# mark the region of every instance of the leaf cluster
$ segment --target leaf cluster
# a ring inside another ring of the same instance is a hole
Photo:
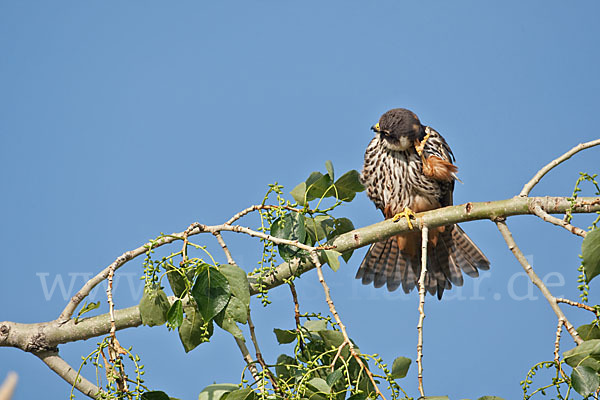
[[[287,397],[297,399],[312,399],[321,400],[330,399],[341,400],[346,399],[357,400],[375,396],[375,390],[364,369],[352,355],[342,333],[337,328],[334,323],[328,328],[328,321],[316,314],[317,319],[309,319],[301,326],[294,330],[273,329],[279,344],[295,344],[293,354],[281,354],[277,359],[275,369],[279,386],[285,388]],[[352,343],[354,350],[358,353],[363,365],[369,367],[369,360],[373,360],[381,370],[382,374],[374,374],[378,380],[384,380],[396,389],[393,398],[398,398],[399,388],[395,380],[406,376],[411,362],[408,358],[400,357],[395,360],[391,371],[374,355],[361,354],[359,349]]]
[[[329,244],[338,236],[354,229],[352,221],[347,218],[335,218],[329,212],[344,202],[349,202],[353,200],[357,193],[364,190],[357,171],[352,169],[334,181],[334,170],[331,161],[326,161],[326,174],[319,172],[312,172],[307,179],[296,186],[290,193],[295,200],[297,205],[304,207],[298,211],[289,211],[272,222],[270,229],[271,236],[293,241],[310,246],[317,246]],[[320,250],[320,259],[334,270],[339,268],[339,255],[347,262],[352,255],[352,251],[342,253],[329,249]],[[292,245],[280,244],[278,248],[280,257],[288,262],[295,258],[306,259],[310,256],[307,252]],[[323,199],[331,198],[335,200],[334,204],[327,208],[320,208]],[[310,209],[310,202],[317,200],[315,207]]]
[[[186,263],[185,267],[177,268],[171,263],[167,263],[166,271],[168,280],[176,299],[170,303],[162,287],[156,285],[149,291],[145,291],[139,305],[142,323],[149,326],[155,326],[165,324],[172,329],[178,329],[180,338],[185,351],[189,352],[202,343],[209,341],[214,331],[213,323],[230,333],[237,338],[243,340],[243,335],[237,323],[246,324],[249,310],[250,296],[248,280],[245,272],[237,266],[228,264],[222,264],[217,267],[203,262],[198,259]]]

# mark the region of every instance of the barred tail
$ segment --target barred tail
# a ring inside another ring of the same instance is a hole
[[[489,261],[481,251],[458,225],[446,227],[444,231],[439,233],[436,247],[429,243],[427,266],[428,271],[425,280],[425,287],[429,293],[441,299],[444,291],[450,289],[453,285],[462,286],[463,282],[462,272],[471,277],[477,277],[480,270],[488,270],[490,266]],[[420,275],[421,265],[420,249],[416,256],[411,256],[404,251],[399,249],[397,237],[391,237],[384,241],[371,245],[356,274],[356,279],[361,279],[363,284],[373,284],[377,288],[387,284],[388,291],[395,291],[400,285],[405,293],[409,293],[417,284]]]

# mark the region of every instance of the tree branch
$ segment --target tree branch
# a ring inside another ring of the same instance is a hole
[[[427,225],[422,226],[422,245],[421,268],[420,276],[418,281],[419,299],[419,304],[418,308],[419,314],[419,319],[417,327],[418,335],[417,353],[418,377],[418,389],[422,397],[425,397],[423,383],[423,364],[422,360],[423,356],[423,324],[425,317],[424,309],[426,292],[425,285],[425,280],[427,269],[427,253],[429,229]]]
[[[0,400],[11,400],[13,394],[17,384],[18,380],[18,375],[14,372],[10,371],[5,380],[0,386]]]
[[[551,162],[538,171],[534,177],[526,184],[524,186],[519,195],[520,197],[528,196],[531,191],[536,184],[551,170],[558,165],[567,160],[574,155],[579,152],[585,149],[599,145],[600,145],[600,138],[592,141],[584,143],[581,143],[570,150],[561,156]]]
[[[338,352],[339,354],[344,346],[348,346],[350,352],[353,357],[365,372],[369,378],[377,395],[381,397],[383,400],[387,400],[381,392],[371,372],[362,360],[355,350],[353,342],[350,339],[347,333],[346,328],[339,315],[335,307],[332,299],[330,295],[330,290],[325,281],[317,251],[313,251],[310,253],[312,260],[316,267],[319,281],[323,287],[327,303],[330,311],[339,327],[344,338],[344,342],[339,347]]]
[[[585,238],[587,232],[582,229],[572,225],[566,221],[555,217],[550,215],[543,210],[539,205],[535,205],[532,210],[534,214],[543,220],[550,223],[561,227],[576,235],[580,236]]]
[[[73,386],[85,395],[91,398],[101,398],[101,396],[97,396],[101,390],[98,387],[80,375],[63,359],[58,355],[58,351],[54,350],[52,351],[47,351],[36,353],[34,354],[38,357],[51,369],[68,383]]]
[[[538,287],[548,302],[558,318],[564,322],[564,326],[571,335],[576,344],[580,345],[583,341],[573,326],[568,320],[558,305],[557,299],[553,296],[547,287],[537,275],[517,245],[509,229],[504,221],[497,221],[496,224],[503,237],[511,251],[520,263],[532,282]]]
[[[571,203],[564,197],[515,197],[510,199],[486,202],[470,203],[437,209],[417,214],[417,218],[421,224],[427,225],[430,229],[435,227],[476,220],[495,220],[511,216],[533,214],[534,204],[542,207],[548,213],[563,214],[571,207]],[[343,253],[352,250],[380,241],[397,234],[410,231],[405,219],[401,219],[396,222],[389,219],[378,223],[343,234],[336,238],[332,244],[336,251]],[[278,266],[272,274],[261,279],[262,287],[269,289],[281,285],[292,276],[304,273],[314,268],[314,264],[309,261],[295,264],[283,263]],[[578,197],[573,205],[572,213],[589,213],[600,211],[600,197]],[[259,293],[259,286],[254,277],[249,277],[252,295]]]
[[[5,321],[0,323],[0,347],[6,346],[19,348],[25,351],[38,351],[51,349],[61,344],[103,335],[110,332],[110,318],[108,314],[81,319],[76,325],[73,320],[56,319],[56,321],[28,324]],[[572,206],[566,197],[515,197],[510,199],[489,202],[471,203],[438,209],[417,214],[417,218],[430,228],[474,220],[495,219],[516,215],[532,214],[533,204],[541,206],[547,213],[563,213]],[[340,235],[331,243],[336,250],[343,253],[387,238],[396,234],[409,231],[406,220],[395,222],[387,220]],[[304,273],[315,267],[310,261],[296,264],[281,263],[272,274],[261,279],[263,287],[269,289],[279,286],[292,276]],[[115,323],[116,331],[141,325],[138,306],[115,311]],[[109,266],[86,284],[71,300],[62,315],[70,315],[87,294],[100,282],[108,277]],[[600,197],[578,197],[573,206],[572,213],[588,213],[600,211]],[[145,253],[150,243],[125,253],[114,261],[115,271],[128,261]],[[183,240],[184,231],[164,237],[154,242],[153,248],[159,247],[177,240]],[[197,227],[188,232],[190,236],[203,232],[212,233],[222,229],[223,225],[211,227],[204,226],[202,231]],[[259,286],[255,277],[249,277],[251,294],[259,294]],[[230,226],[232,231],[240,232],[234,226]]]

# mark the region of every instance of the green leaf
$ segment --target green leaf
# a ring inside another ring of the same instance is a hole
[[[301,182],[303,183],[298,184],[290,193],[292,196],[300,206],[305,206],[306,204],[305,198],[306,188],[307,187],[305,182]]]
[[[342,255],[338,252],[334,250],[322,250],[322,255],[323,255],[326,262],[331,268],[333,271],[337,271],[339,269],[340,265],[339,257]]]
[[[335,179],[334,176],[334,168],[332,162],[329,160],[328,159],[325,163],[326,168],[329,176],[332,181]]]
[[[198,275],[192,290],[192,295],[196,301],[199,310],[204,320],[209,321],[215,317],[220,311],[224,309],[228,302],[231,294],[229,284],[226,277],[215,268],[209,267],[202,270]]]
[[[306,182],[307,189],[306,196],[307,201],[311,201],[318,198],[335,197],[335,191],[332,187],[333,182],[329,175],[323,175],[318,172],[313,172]]]
[[[163,290],[159,288],[156,288],[149,292],[145,292],[139,304],[139,307],[142,324],[150,326],[156,326],[164,324],[167,320],[167,316],[170,306],[168,299]]]
[[[312,243],[326,239],[330,234],[334,227],[334,222],[333,218],[327,215],[319,215],[313,218],[309,217],[305,217],[305,227],[308,234],[312,240]]]
[[[278,238],[290,240],[297,240],[303,244],[306,238],[306,233],[304,215],[297,213],[288,213],[283,217],[275,220],[271,226],[271,235]],[[278,245],[279,253],[284,260],[290,262],[293,258],[306,255],[306,252],[294,246],[288,245]]]
[[[276,336],[277,340],[279,344],[286,344],[294,342],[297,338],[295,330],[283,330],[275,328],[273,330]]]
[[[278,356],[276,364],[275,369],[277,376],[281,378],[286,380],[294,376],[296,369],[297,361],[293,358],[285,354],[282,354]]]
[[[141,397],[142,400],[170,400],[170,398],[165,392],[161,391],[150,391],[142,394]]]
[[[182,302],[180,299],[176,299],[176,300],[171,306],[167,314],[167,319],[170,325],[174,327],[178,327],[182,324],[183,320],[183,311]]]
[[[411,364],[411,359],[404,357],[398,357],[393,361],[392,370],[391,374],[394,379],[398,379],[403,378],[407,375],[409,368]]]
[[[357,387],[364,392],[370,395],[374,396],[375,392],[375,388],[370,380],[363,371],[362,373],[362,377],[359,382]],[[362,359],[366,366],[367,365],[366,360]]]
[[[81,309],[78,313],[77,317],[74,319],[74,323],[76,324],[81,316],[86,313],[95,309],[99,308],[101,303],[99,301],[95,303],[92,302],[88,304],[87,301],[86,301]]]
[[[591,368],[583,366],[578,367],[574,368],[571,374],[571,380],[573,387],[578,393],[584,397],[588,396],[597,390],[600,385],[600,380],[596,371]]]
[[[332,387],[342,378],[343,374],[343,369],[339,368],[327,375],[326,380],[326,382],[329,387]]]
[[[324,320],[307,320],[304,324],[304,329],[305,327],[308,331],[315,332],[327,330],[327,322]]]
[[[350,250],[343,253],[342,254],[342,259],[346,262],[347,264],[353,254],[354,250]]]
[[[588,232],[582,243],[582,255],[583,259],[582,263],[584,268],[587,284],[596,276],[600,273],[600,229],[595,229],[589,232]]]
[[[347,218],[338,218],[334,220],[334,228],[329,234],[327,238],[329,243],[333,242],[335,238],[343,234],[351,231],[355,229],[352,221]],[[342,257],[347,264],[353,253],[353,250],[350,250],[342,253]]]
[[[174,295],[181,298],[186,288],[186,278],[183,276],[184,272],[170,263],[168,263],[165,265],[167,272],[167,276],[169,283]],[[188,280],[191,280],[194,272],[190,271],[187,275]]]
[[[225,394],[223,399],[226,400],[255,400],[257,396],[256,397],[256,392],[255,392],[250,388],[245,388],[243,389],[239,389]]]
[[[226,383],[222,384],[213,384],[206,387],[201,391],[198,397],[198,400],[218,400],[226,393],[235,391],[239,389],[238,385]]]
[[[359,393],[357,393],[347,398],[349,399],[346,400],[363,400],[367,399],[367,394],[363,392]]]
[[[360,174],[355,170],[351,170],[346,173],[335,182],[338,194],[338,199],[342,201],[349,202],[353,200],[357,192],[361,192],[364,191],[364,187],[360,181]]]
[[[329,393],[331,390],[330,386],[328,385],[326,381],[321,378],[315,377],[317,378],[313,378],[307,382],[307,386],[311,389],[316,392],[325,393]]]
[[[355,229],[353,224],[351,220],[347,218],[337,218],[333,221],[334,225],[334,228],[327,237],[331,241],[336,237],[342,234],[346,233]]]
[[[573,349],[564,352],[563,357],[566,363],[570,366],[574,368],[581,366],[589,367],[596,371],[600,371],[600,339],[593,339],[584,342]]]
[[[337,348],[344,342],[344,338],[342,332],[338,331],[330,330],[321,330],[317,332],[323,340],[325,344],[328,348]]]
[[[479,400],[504,400],[503,398],[495,396],[483,396],[479,398],[477,399]]]
[[[230,287],[231,293],[244,304],[249,307],[250,301],[250,293],[249,284],[246,272],[238,266],[227,264],[223,264],[219,266],[220,272],[226,277]]]
[[[213,327],[212,322],[207,324],[200,315],[195,306],[184,306],[185,316],[179,328],[179,336],[186,353],[192,350],[200,344],[208,341],[213,332]]]
[[[577,332],[581,338],[585,341],[595,339],[600,339],[600,329],[597,324],[592,323],[592,324],[583,325],[577,328]]]
[[[235,297],[232,296],[228,304],[214,319],[218,326],[232,334],[236,339],[245,340],[242,332],[235,322],[247,323],[247,312],[248,308],[239,300]]]
[[[246,324],[248,320],[248,315],[249,307],[236,297],[232,296],[229,302],[224,310],[226,314],[230,316],[234,321],[244,324]]]

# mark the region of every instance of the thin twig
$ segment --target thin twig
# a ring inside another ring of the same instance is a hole
[[[561,374],[564,375],[564,373],[562,370],[560,362],[560,341],[561,337],[562,327],[563,326],[565,321],[563,319],[559,318],[555,337],[554,356],[554,360],[556,364],[556,367]]]
[[[182,256],[182,261],[180,265],[184,265],[188,260],[188,251],[187,253],[188,247],[188,239],[190,227],[188,227],[188,228],[184,233],[183,237]]]
[[[241,352],[244,359],[248,366],[248,368],[254,380],[257,381],[261,378],[260,377],[254,361],[243,339],[238,338],[234,336],[237,345]]]
[[[298,296],[296,290],[295,285],[291,279],[288,283],[291,292],[294,305],[294,314],[296,327],[296,331],[300,333],[301,326],[299,309],[299,305]],[[304,342],[301,335],[299,337],[299,346],[302,351],[304,348]]]
[[[598,314],[597,313],[596,309],[590,306],[564,298],[556,298],[557,303],[563,303],[580,308],[581,308],[594,313],[594,314]]]
[[[351,354],[368,376],[378,396],[379,396],[384,400],[386,400],[384,396],[379,389],[371,372],[364,364],[362,360],[355,350],[354,346],[350,340],[345,327],[335,307],[330,295],[330,290],[325,281],[320,262],[317,252],[314,250],[310,252],[311,259],[316,267],[319,280],[323,287],[327,303],[331,312],[343,335],[344,341],[340,347],[347,345]]]
[[[15,390],[18,380],[18,375],[14,372],[10,371],[5,380],[0,386],[0,400],[11,400],[13,394]]]
[[[259,210],[282,209],[284,209],[296,212],[301,212],[306,211],[302,209],[295,208],[288,206],[280,205],[274,206],[276,205],[253,205],[241,211],[236,214],[229,220],[224,224],[230,225],[237,220],[251,212]],[[307,212],[314,211],[312,210],[306,210]]]
[[[568,320],[558,305],[557,300],[550,292],[546,286],[533,270],[532,266],[528,262],[526,258],[517,245],[509,229],[504,221],[495,221],[498,228],[509,248],[521,265],[530,279],[540,290],[549,303],[558,318],[563,320],[567,330],[572,337],[576,344],[580,345],[583,341],[573,326]]]
[[[584,230],[575,226],[574,226],[562,219],[557,218],[547,213],[543,210],[541,206],[536,205],[532,208],[532,212],[543,220],[545,221],[564,228],[570,232],[574,234],[585,238],[587,232]]]
[[[427,271],[427,259],[428,237],[428,228],[425,224],[422,228],[422,244],[421,271],[418,283],[419,295],[419,305],[418,309],[419,313],[419,321],[417,326],[418,336],[417,352],[418,378],[418,388],[422,397],[425,397],[423,383],[423,324],[425,316],[424,308],[426,292],[425,285],[425,279]]]
[[[521,197],[528,196],[533,188],[542,178],[546,174],[555,167],[565,161],[571,157],[575,154],[585,149],[595,146],[600,145],[600,138],[592,141],[584,143],[581,143],[548,164],[538,171],[532,179],[526,184],[524,186],[519,195]]]
[[[195,232],[196,228],[199,232],[206,232],[214,234],[214,232],[224,231],[228,231],[247,234],[252,237],[256,237],[270,241],[276,244],[283,244],[293,246],[306,251],[309,252],[315,249],[329,249],[334,246],[326,246],[314,247],[301,243],[297,240],[290,240],[278,238],[261,232],[255,231],[249,228],[237,225],[226,225],[228,224],[210,226],[197,223],[192,224]]]
[[[294,305],[295,321],[297,330],[301,328],[299,309],[299,305],[298,298],[296,290],[295,285],[291,280],[288,284],[291,292]]]
[[[127,383],[127,377],[124,370],[122,362],[120,362],[120,354],[126,354],[116,337],[116,329],[114,304],[112,292],[113,287],[114,269],[114,263],[109,268],[108,283],[106,291],[109,307],[110,325],[111,323],[109,346],[108,344],[109,361],[113,364],[114,370],[117,376],[115,378],[118,389],[123,392],[128,392]]]
[[[259,373],[254,360],[251,355],[245,343],[244,339],[241,339],[234,336],[236,343],[242,354],[242,355],[248,366],[248,368],[252,376],[255,381],[259,381],[260,377]],[[221,234],[218,231],[213,233],[223,250],[230,265],[237,265],[230,252]],[[261,392],[264,392],[264,387],[259,388]]]
[[[100,393],[101,391],[98,387],[80,375],[63,359],[58,355],[58,351],[55,350],[51,351],[46,351],[37,353],[33,353],[43,361],[46,365],[67,382],[85,395],[91,398],[96,399],[105,398]]]
[[[109,307],[110,322],[111,326],[110,335],[113,341],[116,337],[116,327],[115,322],[114,305],[112,293],[113,284],[114,270],[114,264],[109,267],[108,283],[106,291],[107,295],[107,299]]]
[[[259,373],[254,360],[251,355],[245,343],[244,339],[241,339],[234,336],[237,345],[241,352],[250,372],[252,376],[255,381],[259,381],[260,377]],[[216,238],[223,250],[230,265],[237,265],[230,252],[220,232],[217,231],[212,233]],[[264,388],[260,386],[259,390],[264,393]]]
[[[220,232],[220,231],[213,232],[213,236],[214,235],[221,246],[225,254],[229,264],[233,265],[237,265],[234,260]]]
[[[145,254],[150,246],[157,247],[170,243],[177,240],[180,240],[184,232],[182,232],[176,236],[166,236],[158,240],[153,244],[150,242],[133,250],[127,251],[120,256],[112,263],[94,277],[86,282],[83,286],[70,300],[56,321],[60,324],[66,323],[71,317],[74,312],[83,299],[87,297],[92,290],[101,282],[107,279],[111,269],[115,271],[120,268],[124,264],[140,255]]]
[[[263,359],[255,332],[255,327],[252,320],[251,316],[250,309],[248,309],[248,324],[250,332],[252,342],[255,348],[256,357],[261,366],[263,371],[267,373],[275,391],[280,392],[280,389],[276,381],[275,377]]]

